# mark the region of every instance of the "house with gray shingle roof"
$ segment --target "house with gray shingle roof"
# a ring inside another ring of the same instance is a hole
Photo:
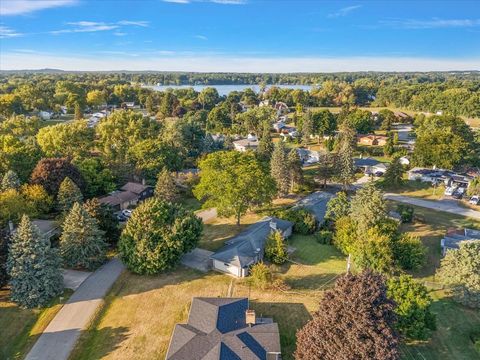
[[[281,353],[279,330],[278,325],[270,318],[257,318],[254,311],[249,309],[249,303],[247,298],[207,298],[197,297],[192,300],[189,316],[186,324],[176,324],[170,342],[166,358],[168,360],[281,360]]]
[[[248,275],[249,267],[254,264],[263,260],[265,244],[267,239],[271,232],[279,230],[285,239],[291,235],[293,226],[292,222],[272,217],[267,217],[252,225],[238,235],[226,241],[224,246],[211,256],[213,269],[240,277],[244,277]]]
[[[470,241],[480,241],[480,231],[472,229],[464,228],[466,229],[450,229],[441,241],[442,254],[445,255],[448,250],[456,250],[460,248],[460,243]]]

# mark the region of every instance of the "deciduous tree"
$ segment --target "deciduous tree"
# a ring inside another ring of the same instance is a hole
[[[270,164],[270,173],[272,177],[276,183],[279,196],[283,196],[289,193],[291,180],[290,177],[290,171],[288,162],[286,149],[284,143],[281,141],[275,144],[274,150],[271,157]]]

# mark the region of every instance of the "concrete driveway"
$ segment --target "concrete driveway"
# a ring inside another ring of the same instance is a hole
[[[63,277],[64,287],[70,289],[75,290],[93,273],[89,272],[81,271],[67,269],[63,269],[62,274],[63,272]]]
[[[211,262],[210,257],[213,253],[213,252],[203,249],[197,248],[190,252],[184,255],[181,260],[181,263],[185,266],[204,272],[208,272],[211,268],[210,263]]]

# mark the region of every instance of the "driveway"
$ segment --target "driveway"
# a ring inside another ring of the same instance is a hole
[[[64,287],[67,288],[74,290],[74,291],[77,290],[80,285],[92,274],[91,272],[87,272],[67,269],[63,269],[62,274],[63,272],[63,277]]]
[[[211,269],[210,262],[211,262],[210,257],[213,253],[213,252],[203,249],[197,248],[190,252],[184,255],[181,260],[181,263],[185,266],[198,270],[202,272],[207,272]]]
[[[77,341],[81,334],[87,327],[102,304],[104,297],[113,284],[123,271],[124,267],[120,260],[115,258],[111,260],[88,277],[78,288],[57,314],[44,331],[26,357],[26,360],[67,360]]]
[[[309,210],[314,213],[315,217],[319,223],[323,222],[326,211],[327,204],[329,200],[334,196],[328,192],[317,191],[299,200],[294,207],[295,208],[299,207],[303,207]]]
[[[196,216],[200,218],[201,218],[204,223],[208,221],[217,217],[217,210],[216,208],[212,208],[210,209],[202,210],[195,213]]]
[[[425,200],[401,195],[392,193],[388,193],[384,195],[386,199],[418,206],[435,210],[440,211],[446,212],[476,219],[480,219],[480,211],[478,211],[462,207],[455,201],[446,199],[442,200]]]

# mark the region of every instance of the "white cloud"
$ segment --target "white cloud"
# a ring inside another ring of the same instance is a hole
[[[194,2],[199,3],[203,2],[204,3],[212,3],[226,5],[243,5],[247,3],[247,1],[245,0],[162,0],[163,2],[181,4],[189,4]]]
[[[210,2],[219,4],[232,5],[242,5],[246,4],[246,1],[244,0],[211,0]]]
[[[42,54],[33,57],[28,54],[1,52],[0,57],[1,70],[7,70],[57,68],[65,70],[96,71],[142,70],[216,72],[267,72],[271,73],[280,72],[327,72],[350,71],[429,71],[480,70],[480,58],[460,59],[425,58],[403,57],[306,57],[302,58],[247,57],[207,56],[198,55],[186,56],[167,56],[155,55],[147,56],[143,55],[134,60],[131,55],[118,54],[104,57],[94,56],[83,56],[79,54],[61,56]]]
[[[78,4],[78,0],[0,0],[0,15],[4,16],[11,15],[18,15],[30,13],[41,10],[51,8],[67,6]]]
[[[134,26],[141,27],[149,27],[149,21],[135,21],[123,20],[115,23],[111,23],[99,22],[87,21],[69,22],[66,24],[72,26],[72,28],[50,31],[51,34],[76,33],[91,32],[106,31],[119,29],[122,27]],[[122,36],[126,35],[126,33],[119,31],[117,31],[113,34],[117,36]]]
[[[342,8],[336,12],[329,14],[328,17],[333,18],[346,16],[353,11],[357,9],[362,7],[362,5],[353,5],[355,6],[350,6]]]
[[[380,24],[396,28],[407,29],[422,29],[445,28],[467,28],[476,27],[480,26],[480,19],[446,19],[434,18],[427,20],[412,19],[400,20],[386,20],[380,21]]]
[[[149,26],[149,22],[147,21],[135,21],[124,20],[116,22],[118,25],[129,26],[147,27]]]
[[[5,26],[1,26],[0,24],[0,38],[10,38],[22,36],[24,34],[17,32],[17,31]]]
[[[171,3],[182,4],[189,4],[190,2],[190,0],[163,0],[163,2]]]
[[[204,41],[208,40],[208,38],[206,36],[202,35],[195,35],[194,37],[201,40],[205,40]]]

